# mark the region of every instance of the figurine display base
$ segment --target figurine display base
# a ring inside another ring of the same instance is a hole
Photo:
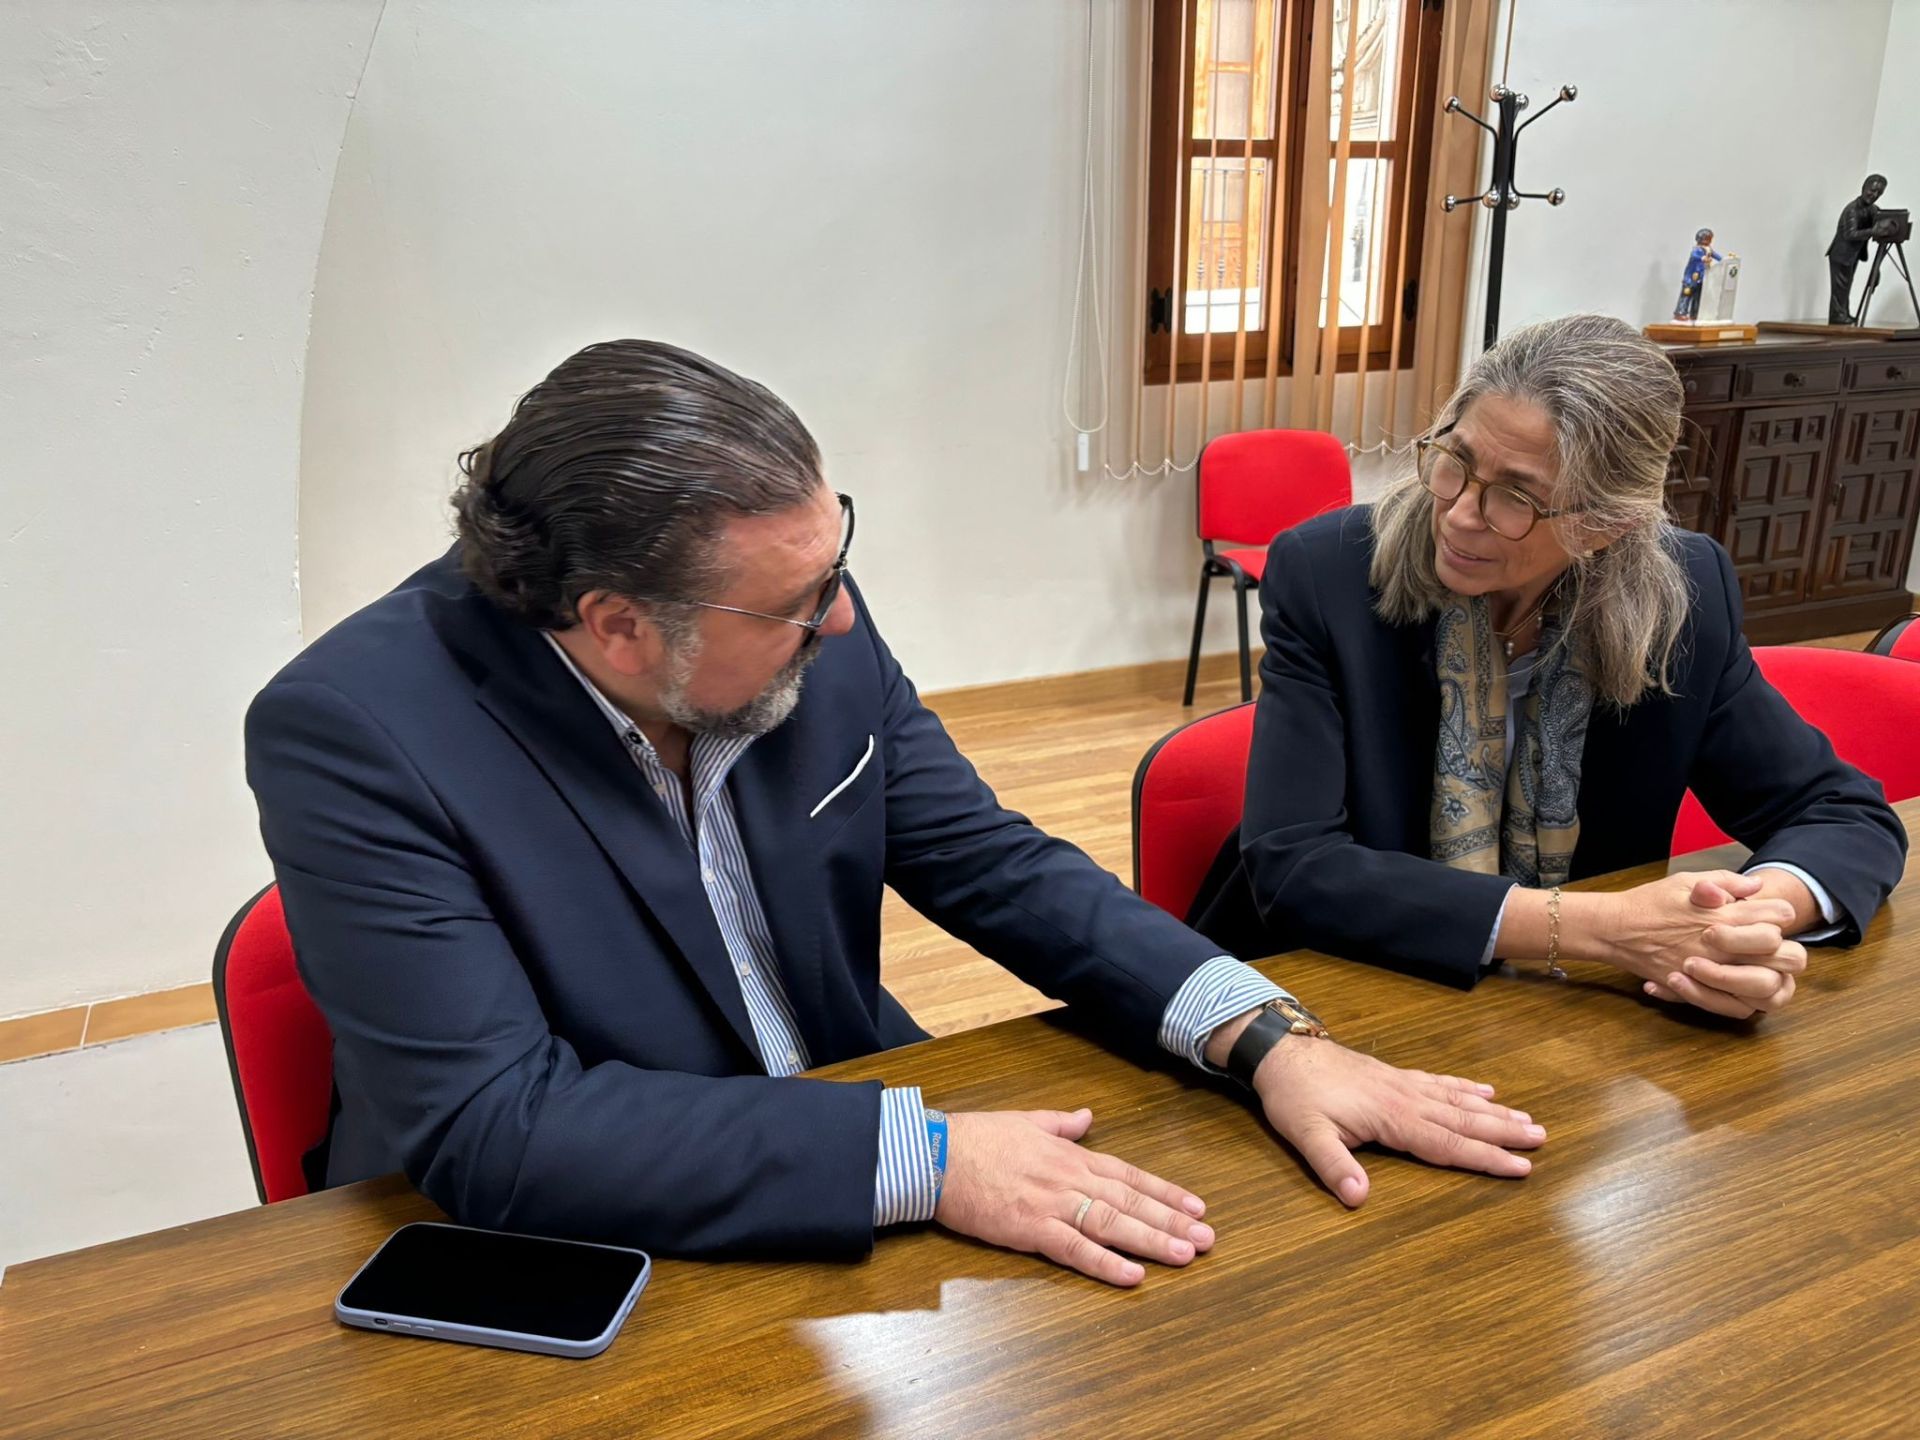
[[[1670,321],[1647,324],[1643,328],[1643,335],[1657,343],[1676,344],[1706,344],[1753,341],[1757,334],[1756,325],[1744,322]]]
[[[1796,334],[1833,338],[1882,339],[1920,339],[1920,327],[1881,325],[1838,325],[1816,321],[1759,321],[1759,329],[1766,332]]]

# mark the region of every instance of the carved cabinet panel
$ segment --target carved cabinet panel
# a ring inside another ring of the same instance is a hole
[[[1667,508],[1673,521],[1685,528],[1720,536],[1722,514],[1722,491],[1727,462],[1732,451],[1738,412],[1719,411],[1685,419],[1680,438],[1669,468],[1666,489]]]
[[[1733,557],[1746,607],[1756,609],[1795,604],[1806,598],[1817,523],[1816,505],[1823,493],[1824,474],[1833,421],[1832,404],[1750,410],[1741,415],[1739,440],[1731,468],[1724,543]]]
[[[1920,393],[1910,392],[1850,400],[1840,408],[1833,474],[1829,478],[1812,581],[1815,595],[1869,595],[1900,588],[1906,573],[1920,487]]]

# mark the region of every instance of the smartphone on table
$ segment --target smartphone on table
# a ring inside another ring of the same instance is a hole
[[[335,1317],[346,1325],[390,1333],[579,1358],[597,1355],[609,1346],[650,1278],[651,1258],[642,1251],[622,1247],[504,1233],[435,1222],[416,1222],[397,1229],[356,1273],[335,1299]]]

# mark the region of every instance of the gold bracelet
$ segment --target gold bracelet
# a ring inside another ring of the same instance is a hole
[[[1566,970],[1559,964],[1561,889],[1557,886],[1550,890],[1548,900],[1548,944],[1547,963],[1549,977],[1560,980],[1568,979]]]

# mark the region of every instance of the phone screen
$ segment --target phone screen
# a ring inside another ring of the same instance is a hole
[[[398,1230],[340,1296],[344,1306],[410,1318],[579,1341],[593,1340],[608,1331],[646,1264],[644,1255],[612,1247],[507,1234],[429,1223],[414,1223]]]

